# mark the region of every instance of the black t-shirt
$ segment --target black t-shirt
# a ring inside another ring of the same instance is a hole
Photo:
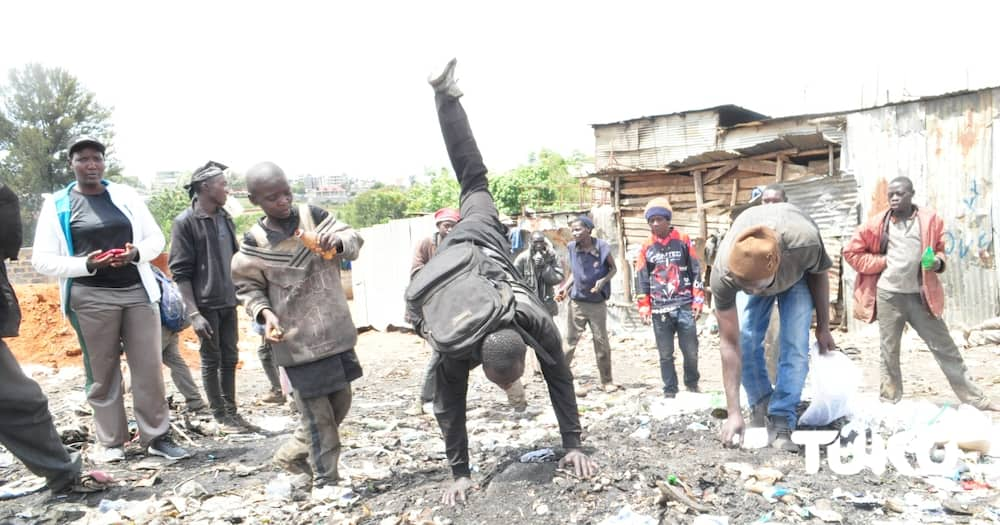
[[[69,191],[71,208],[70,228],[75,256],[84,256],[96,250],[103,251],[116,248],[124,248],[125,244],[133,241],[133,232],[130,221],[113,203],[108,192],[104,191],[96,195],[85,195],[75,191]],[[103,288],[125,288],[142,283],[137,267],[131,263],[119,268],[109,267],[98,269],[95,275],[75,278],[74,283]]]

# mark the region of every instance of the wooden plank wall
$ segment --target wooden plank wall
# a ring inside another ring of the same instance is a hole
[[[828,159],[805,162],[775,154],[772,160],[753,158],[736,159],[708,164],[686,173],[651,172],[622,175],[614,186],[618,193],[615,197],[620,216],[621,237],[625,240],[622,252],[633,253],[649,236],[649,228],[643,216],[644,207],[653,198],[666,196],[670,201],[673,209],[672,225],[692,237],[704,261],[704,244],[706,235],[726,233],[731,225],[731,212],[735,206],[749,202],[752,190],[758,186],[827,174],[838,169],[839,157],[835,157],[832,171]],[[841,281],[841,244],[847,241],[830,232],[823,232],[825,245],[834,265],[830,272],[831,322],[838,324],[843,316]],[[629,264],[626,282],[630,282],[632,272]],[[701,178],[701,192],[696,187],[697,178]]]

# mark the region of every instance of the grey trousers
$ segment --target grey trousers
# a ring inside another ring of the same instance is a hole
[[[206,405],[194,380],[188,365],[181,355],[179,349],[179,340],[178,333],[169,330],[161,325],[162,355],[163,364],[169,369],[173,384],[185,399],[186,406],[190,409],[197,410],[205,407]]]
[[[880,396],[885,401],[896,403],[904,396],[900,363],[900,341],[905,324],[909,323],[917,333],[926,343],[952,388],[961,401],[979,408],[989,403],[984,394],[969,378],[964,360],[952,338],[944,321],[931,315],[919,294],[896,293],[878,289],[876,308],[880,332],[881,360],[881,377]]]
[[[262,338],[262,343],[258,346],[257,353],[264,372],[269,382],[272,392],[281,393],[282,391],[280,380],[280,375],[277,367],[274,362],[273,353],[271,344]]]
[[[297,391],[293,391],[293,395],[300,412],[300,424],[291,438],[276,451],[274,460],[280,464],[290,464],[308,457],[309,465],[312,470],[315,484],[319,485],[336,483],[339,479],[338,465],[341,449],[339,427],[349,411],[352,400],[352,390],[349,384],[345,389],[323,396],[311,398],[302,398]]]
[[[87,378],[87,399],[94,412],[97,441],[106,447],[119,447],[129,440],[128,421],[124,406],[120,361],[123,350],[129,365],[133,398],[133,406],[141,443],[145,445],[169,431],[169,416],[162,373],[160,320],[156,304],[150,302],[147,294],[141,285],[121,289],[101,288],[73,285],[70,294],[70,319],[79,336]]]
[[[565,357],[567,365],[571,365],[575,352],[576,347],[584,330],[589,325],[592,333],[595,353],[601,384],[612,383],[611,352],[606,325],[607,313],[607,307],[606,302],[594,303],[570,300],[567,311],[567,332]]]
[[[75,482],[81,471],[80,455],[64,447],[54,425],[46,397],[37,383],[25,375],[5,342],[0,339],[0,428],[0,442],[34,474],[45,478],[50,489],[57,492]]]

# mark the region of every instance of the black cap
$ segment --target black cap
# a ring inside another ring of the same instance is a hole
[[[81,136],[74,139],[70,144],[68,152],[68,156],[71,157],[76,152],[86,147],[91,147],[100,151],[102,155],[106,153],[106,146],[99,141],[91,137],[85,136]]]

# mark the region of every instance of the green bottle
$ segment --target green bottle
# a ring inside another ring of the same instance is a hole
[[[924,270],[932,270],[935,265],[936,257],[932,248],[929,245],[925,250],[922,256],[921,260],[921,264]]]

